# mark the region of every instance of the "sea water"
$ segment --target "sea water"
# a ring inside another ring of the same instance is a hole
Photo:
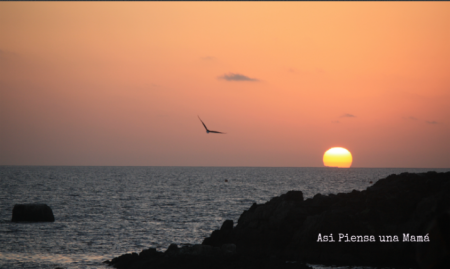
[[[290,190],[301,190],[307,199],[317,194],[342,193],[365,189],[376,181],[389,175],[405,172],[450,171],[450,169],[352,168],[347,169],[329,168],[280,168],[258,167],[141,167],[9,166],[0,166],[0,268],[108,268],[101,262],[126,253],[137,252],[150,247],[163,251],[172,243],[181,244],[198,244],[214,230],[219,229],[224,220],[231,219],[236,223],[241,213],[255,203],[263,203]],[[54,223],[12,223],[11,219],[13,206],[21,203],[45,203],[52,208],[55,218]]]

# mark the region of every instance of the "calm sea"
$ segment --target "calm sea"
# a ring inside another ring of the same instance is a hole
[[[405,172],[450,171],[446,169],[353,168],[347,169],[327,168],[203,167],[97,167],[25,166],[0,166],[0,268],[54,268],[58,266],[65,268],[108,268],[101,262],[128,252],[138,252],[152,246],[164,251],[171,243],[183,243],[198,244],[214,230],[219,228],[224,220],[231,219],[236,222],[242,212],[255,203],[263,203],[290,190],[302,190],[306,199],[318,193],[326,194],[363,190],[370,185],[369,181],[375,181],[389,175]],[[13,205],[19,203],[45,203],[51,207],[55,216],[55,223],[11,223]]]

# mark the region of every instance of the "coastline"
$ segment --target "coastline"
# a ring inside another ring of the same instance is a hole
[[[429,243],[423,240],[433,225],[433,221],[449,209],[450,199],[450,172],[439,173],[435,172],[426,173],[404,173],[397,175],[391,175],[378,181],[363,191],[325,195],[317,194],[312,198],[304,200],[302,191],[292,191],[274,198],[263,204],[254,204],[242,213],[236,226],[229,220],[225,221],[220,230],[216,230],[199,245],[181,248],[172,245],[164,253],[149,249],[137,254],[126,254],[104,262],[117,268],[141,268],[153,264],[153,268],[201,268],[202,264],[207,267],[213,265],[217,266],[223,264],[227,268],[256,268],[257,264],[269,266],[264,268],[307,268],[305,262],[313,264],[356,266],[385,266],[398,268],[409,267],[417,267],[427,256],[427,248],[437,242],[431,233]],[[223,246],[234,246],[235,250],[227,253],[223,251]],[[362,236],[362,242],[352,242],[352,236]],[[408,234],[408,243],[403,240],[404,234]],[[415,236],[422,236],[422,241],[418,243]],[[368,236],[369,240],[364,242],[364,236]],[[395,235],[400,240],[394,241]],[[375,240],[370,240],[371,235]]]

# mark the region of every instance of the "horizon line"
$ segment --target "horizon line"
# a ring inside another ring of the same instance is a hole
[[[340,169],[349,169],[353,168],[362,169],[450,169],[450,167],[353,167],[345,168],[322,166],[206,166],[198,165],[194,166],[182,165],[47,165],[13,164],[0,164],[0,167],[5,166],[25,166],[48,167],[201,167],[234,168],[317,168]]]

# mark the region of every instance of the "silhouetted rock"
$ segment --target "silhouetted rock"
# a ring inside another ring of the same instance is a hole
[[[303,201],[303,193],[300,191],[288,191],[286,194],[286,195],[285,199],[289,201],[296,201],[300,202]]]
[[[29,222],[54,222],[54,216],[52,210],[48,205],[44,204],[16,204],[13,209],[12,214],[12,222],[20,222],[24,221]]]
[[[215,247],[219,247],[225,244],[231,243],[231,236],[230,238],[233,228],[233,221],[231,220],[226,220],[222,225],[220,229],[221,230],[216,230],[212,232],[211,236],[204,239],[202,243],[202,245],[207,245]]]
[[[177,256],[179,253],[179,249],[177,245],[175,244],[170,244],[168,248],[165,253],[166,256],[171,257]]]
[[[140,259],[140,255],[126,254],[108,263],[118,268],[125,268],[121,264],[128,264],[127,268],[144,268],[142,264],[152,268],[305,268],[302,262],[323,264],[372,266],[417,267],[416,258],[416,247],[418,252],[417,260],[420,265],[425,267],[435,262],[435,268],[446,268],[450,263],[450,229],[449,225],[450,217],[441,214],[450,210],[450,172],[443,173],[429,172],[420,174],[406,173],[391,175],[378,181],[363,191],[354,190],[349,193],[331,194],[327,195],[317,194],[312,198],[304,200],[302,191],[290,191],[263,204],[254,204],[240,215],[236,227],[230,219],[224,222],[220,230],[216,230],[199,245],[179,248],[171,245],[165,254],[151,251],[153,258]],[[134,259],[134,264],[127,263],[130,259]]]
[[[435,269],[442,268],[450,268],[450,212],[448,211],[436,217],[431,223],[430,226],[426,228],[426,233],[429,233],[430,237],[430,243],[423,242],[418,244],[416,249],[417,253],[416,258],[417,262],[421,268],[431,268]]]
[[[226,244],[221,246],[221,248],[202,245],[184,246],[180,248],[175,244],[171,244],[167,250],[163,253],[151,248],[143,251],[139,254],[135,253],[127,254],[122,255],[104,263],[119,269],[142,269],[147,268],[160,269],[164,268],[205,269],[215,268],[220,269],[233,269],[231,268],[254,269],[313,269],[301,263],[297,262],[287,262],[283,260],[273,259],[266,257],[262,259],[255,259],[251,257],[240,255],[236,253],[236,246],[232,244]]]
[[[224,255],[232,255],[236,254],[236,245],[232,244],[223,244],[221,247],[221,249]]]
[[[128,253],[115,258],[110,261],[106,261],[104,262],[110,265],[114,265],[114,267],[119,268],[131,268],[133,264],[134,264],[140,260],[143,260],[145,256],[146,255],[144,255],[140,257],[137,253],[134,252],[130,254]]]
[[[429,172],[420,174],[403,173],[399,175],[392,175],[380,180],[363,191],[325,195],[317,194],[311,199],[292,199],[291,192],[273,198],[267,203],[260,205],[254,204],[241,215],[236,226],[228,237],[221,240],[235,244],[239,254],[258,256],[273,256],[288,260],[300,260],[312,263],[352,265],[397,266],[415,266],[415,246],[417,242],[404,242],[404,234],[420,238],[426,235],[423,229],[434,217],[450,208],[450,172],[444,173]],[[319,234],[322,238],[332,236],[334,242],[319,240]],[[359,238],[359,242],[352,242],[351,236],[355,236],[355,241]],[[396,235],[399,242],[394,242]],[[371,236],[374,242],[370,242]]]
[[[230,230],[230,232],[233,228],[233,224],[234,226],[233,220],[225,220],[220,229],[222,231],[226,231]]]

